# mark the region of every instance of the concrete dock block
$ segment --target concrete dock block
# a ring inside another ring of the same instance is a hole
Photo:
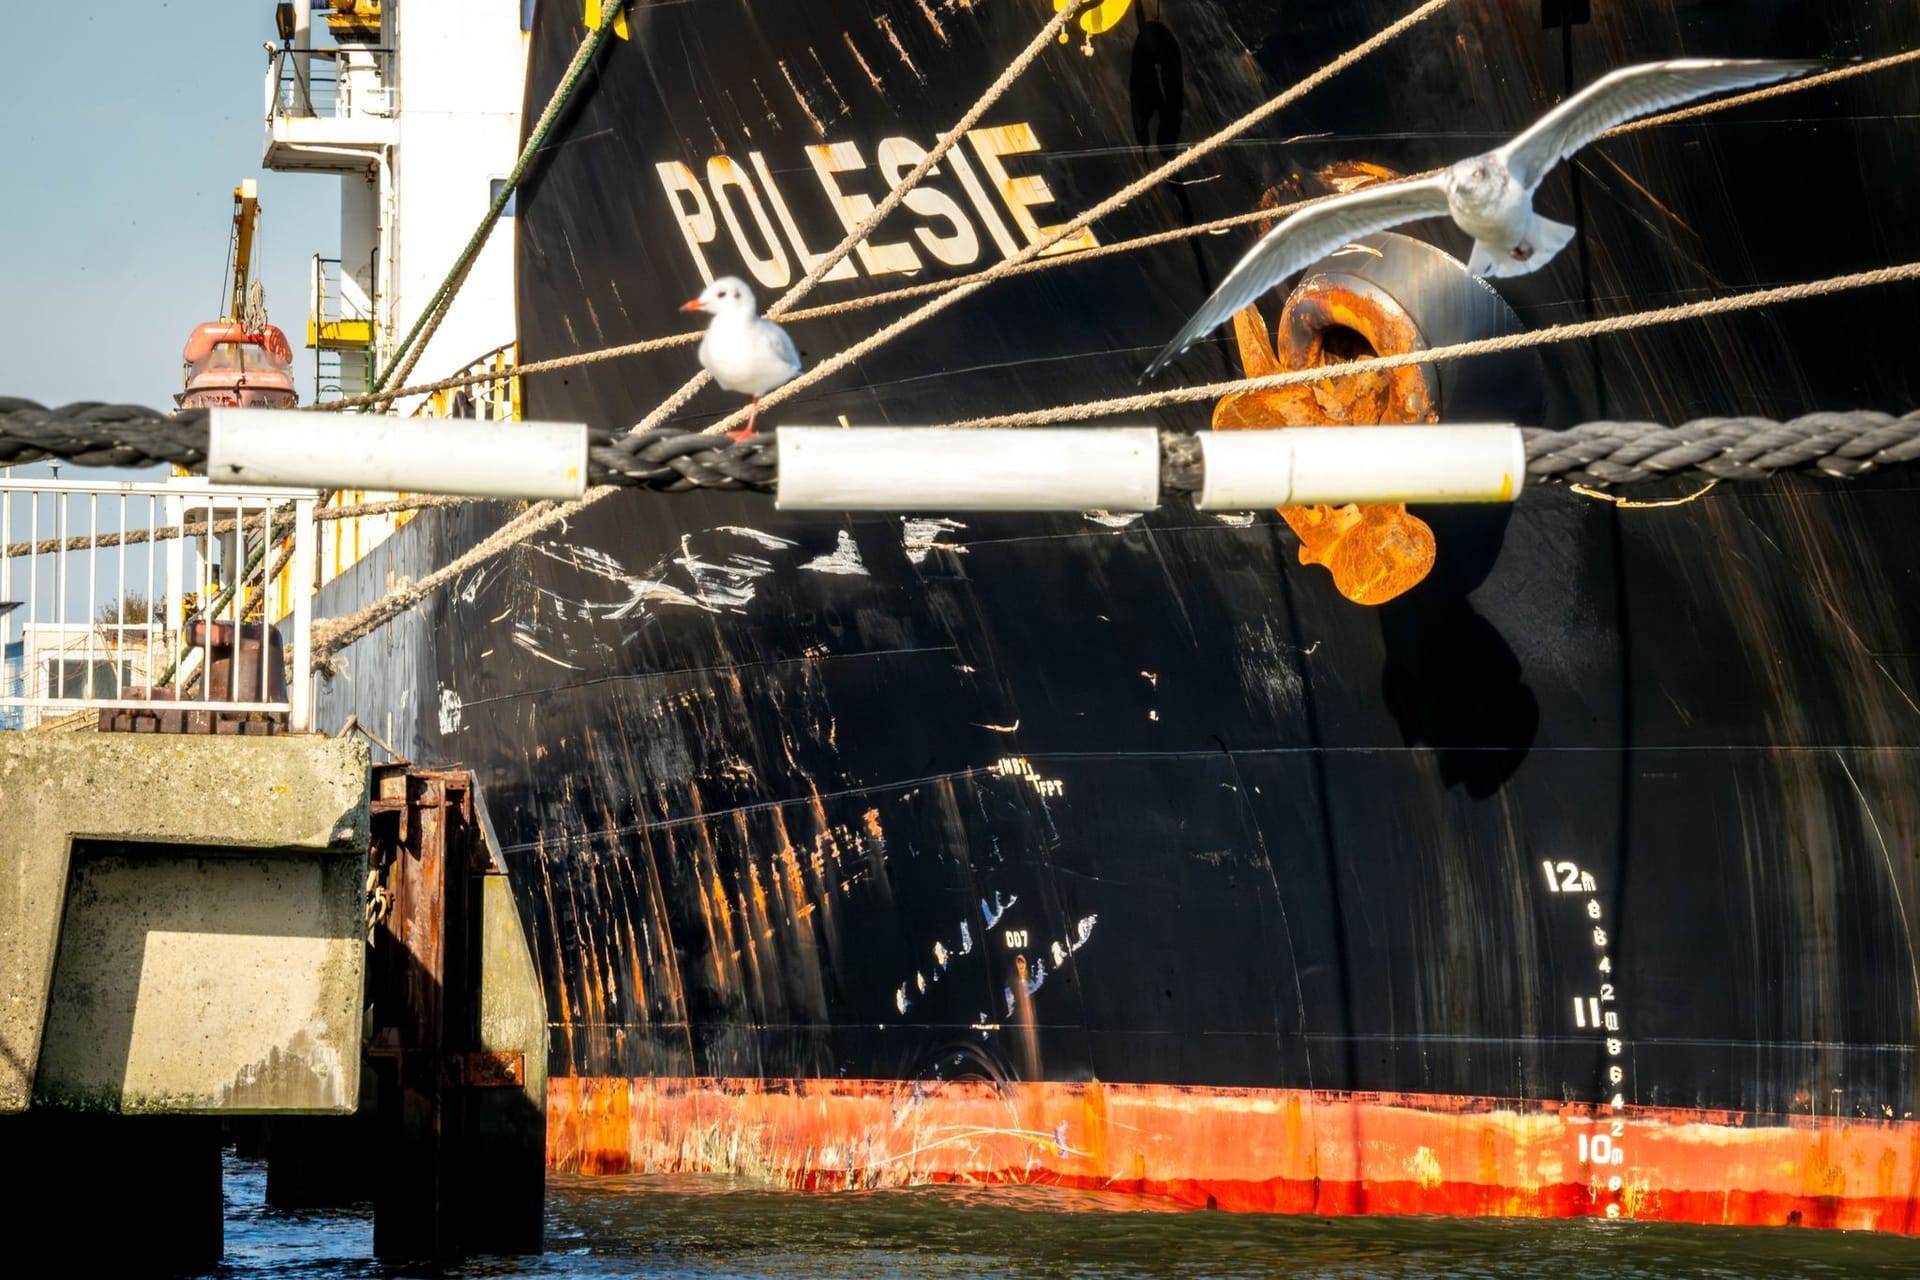
[[[364,742],[311,736],[172,736],[139,734],[0,735],[0,1115],[42,1105],[141,1113],[349,1112],[358,1101],[365,957],[362,897],[368,840],[368,753]]]

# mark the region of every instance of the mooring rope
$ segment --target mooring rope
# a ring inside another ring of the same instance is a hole
[[[787,399],[989,283],[1025,271],[1159,244],[1279,216],[1315,201],[1237,215],[1208,224],[1180,229],[1037,263],[1040,254],[1221,145],[1451,2],[1430,0],[1420,8],[1249,114],[993,268],[951,281],[936,282],[805,311],[777,312],[792,319],[857,310],[928,293],[940,296],[762,399],[762,407]],[[1482,341],[1293,373],[1161,392],[1143,399],[1165,403],[1343,376],[1354,373],[1541,345],[1740,310],[1920,276],[1920,263],[1854,275]],[[326,666],[331,655],[474,566],[566,519],[615,490],[602,485],[572,503],[536,505],[445,566],[336,623],[316,625],[322,633],[316,667]],[[1608,136],[1859,75],[1920,57],[1918,50],[1623,126]],[[699,333],[688,333],[520,366],[514,376],[697,342]],[[1069,419],[1053,415],[1126,412],[1141,396],[1017,415],[969,420],[961,426],[1025,425]],[[644,418],[635,431],[648,430],[685,403],[704,380],[698,377]],[[394,396],[481,382],[500,375],[488,373],[395,391]],[[841,247],[841,257],[892,209],[883,204]],[[729,431],[747,416],[745,408],[707,429],[712,435]],[[835,264],[825,260],[815,266],[820,278]],[[780,301],[790,305],[803,291],[798,287]],[[432,500],[431,505],[452,505],[462,499]],[[905,195],[905,181],[888,198]],[[957,128],[946,136],[956,140],[964,130]],[[1055,17],[1071,17],[1079,4]]]
[[[209,525],[204,519],[197,521],[190,519],[181,524],[79,535],[0,544],[0,558],[14,558],[64,551],[94,550],[180,539],[202,538],[210,535],[222,535],[244,527],[250,531],[264,528],[266,523],[264,515],[255,514],[237,518],[216,519]]]
[[[1673,110],[1654,116],[1616,126],[1602,134],[1601,138],[1617,137],[1657,126],[1686,121],[1718,111],[1747,105],[1837,83],[1863,75],[1920,60],[1920,48],[1847,65],[1791,81],[1746,92],[1708,103]]]
[[[1713,417],[1670,427],[1644,422],[1598,421],[1564,429],[1522,426],[1533,481],[1566,479],[1609,484],[1634,483],[1691,470],[1713,479],[1759,479],[1783,468],[1805,468],[1836,476],[1852,476],[1920,458],[1920,410],[1897,417],[1875,411],[1814,412],[1784,423],[1755,416]],[[683,428],[665,427],[642,433],[599,433],[589,439],[587,473],[592,484],[660,493],[706,490],[778,493],[779,436],[719,437]],[[170,526],[150,531],[109,532],[10,544],[0,550],[8,558],[71,550],[94,550],[179,536],[180,530]],[[1198,490],[1202,467],[1194,433],[1163,431],[1162,486],[1172,490]],[[315,514],[315,519],[342,520],[492,500],[452,495],[420,495],[339,507]],[[184,534],[198,537],[210,531],[204,523],[188,523]],[[231,519],[215,522],[210,532],[224,532],[239,526]],[[243,522],[250,529],[262,528],[264,518],[253,514]],[[175,430],[156,414],[152,430]],[[7,439],[4,419],[0,419],[0,443]]]
[[[1593,421],[1559,431],[1524,429],[1529,484],[1563,482],[1578,489],[1581,481],[1620,486],[1694,473],[1719,481],[1764,479],[1780,471],[1806,469],[1837,478],[1854,478],[1886,467],[1920,460],[1920,409],[1901,416],[1865,411],[1812,413],[1784,422],[1753,416],[1706,418],[1674,426],[1638,421]],[[1630,507],[1665,504],[1624,503]]]
[[[477,500],[471,497],[443,495],[416,495],[412,496],[316,510],[313,515],[316,522],[334,521],[413,511],[430,508],[463,505]]]
[[[539,503],[520,513],[483,541],[415,584],[407,584],[322,632],[318,627],[316,650],[320,661],[420,600],[444,582],[560,522],[618,490],[610,485],[590,489],[582,498],[563,504]],[[918,166],[904,176],[872,212],[769,309],[770,316],[801,298],[895,209],[911,190],[1055,38],[1088,0],[1075,0],[1055,14]],[[634,428],[634,432],[647,432],[689,400],[708,380],[703,370],[664,401]],[[1442,5],[1450,0],[1431,0]]]
[[[330,671],[332,655],[429,596],[441,586],[546,529],[563,522],[616,489],[609,487],[592,490],[583,498],[560,504],[544,503],[521,514],[459,556],[415,582],[403,584],[380,599],[343,618],[333,621],[317,620],[313,625],[315,670]]]
[[[1920,261],[1799,284],[1749,291],[1735,295],[1436,347],[1263,376],[1243,378],[1010,414],[980,416],[940,425],[965,428],[1021,427],[1085,421],[1161,408],[1171,405],[1218,399],[1228,395],[1327,381],[1355,375],[1526,349],[1751,310],[1885,284],[1920,280]]]
[[[1750,310],[1889,283],[1920,280],[1920,262],[1602,319],[1429,349],[1268,376],[1163,390],[1145,395],[1090,402],[1025,413],[968,419],[951,425],[966,427],[1013,427],[1086,420],[1245,392],[1320,381],[1363,373],[1523,349]],[[316,651],[332,654],[472,567],[565,519],[618,489],[602,485],[575,502],[530,509],[445,567],[369,605],[327,630]]]
[[[512,377],[525,377],[697,344],[704,335],[699,329],[520,364],[507,369],[463,374],[436,381],[404,387],[390,393],[350,397],[308,407],[331,410],[355,408],[394,397],[421,395]],[[1154,247],[1280,217],[1333,197],[1321,196],[1106,244],[1064,255],[1026,261],[995,278],[1003,279]],[[942,293],[979,281],[986,270],[944,280],[927,282],[786,312],[781,318],[791,324],[858,312]]]
[[[1870,411],[1814,413],[1786,421],[1747,416],[1702,419],[1673,426],[1641,421],[1597,421],[1562,430],[1522,428],[1529,485],[1598,483],[1618,486],[1696,474],[1718,480],[1758,480],[1784,470],[1800,469],[1840,478],[1858,477],[1889,466],[1920,461],[1920,409],[1900,416]],[[505,526],[447,565],[336,622],[316,622],[316,669],[331,670],[329,656],[431,595],[436,589],[535,533],[562,522],[589,504],[585,499],[540,510],[524,527]],[[736,466],[714,467],[705,485],[697,473],[682,475],[686,487],[774,489],[777,483],[770,440],[733,440],[667,429],[655,434],[700,444],[713,458],[728,457]],[[1163,494],[1201,492],[1205,481],[1203,456],[1192,434],[1161,432],[1161,482]],[[594,451],[602,464],[633,436],[621,436]],[[738,467],[758,467],[762,473],[751,481],[740,481]]]
[[[1317,69],[1285,90],[1133,182],[1063,225],[1056,227],[1008,259],[983,272],[971,282],[944,293],[760,398],[759,409],[763,412],[826,379],[878,347],[911,330],[966,297],[991,284],[1139,196],[1222,147],[1451,4],[1453,0],[1427,0],[1415,10]],[[711,434],[732,432],[745,422],[750,410],[742,408],[705,429]],[[652,423],[652,414],[641,426]]]
[[[1046,24],[914,169],[903,175],[883,200],[797,283],[768,309],[768,315],[777,317],[809,292],[889,215],[1052,41],[1089,0],[1069,0]],[[414,603],[461,572],[566,519],[617,490],[611,486],[599,486],[575,501],[562,504],[540,503],[521,513],[472,549],[414,584],[407,584],[324,631],[315,647],[321,660]],[[673,413],[702,388],[709,377],[703,370],[658,406],[633,429],[643,433]],[[697,342],[699,334],[685,336]]]
[[[1004,279],[1147,249],[1279,218],[1338,196],[1327,194],[1119,241],[1063,255],[1029,260],[995,278]],[[1920,50],[1909,50],[1753,91],[1647,117],[1609,129],[1595,140],[1602,141],[1657,127],[1680,123],[1761,100],[1803,92],[1920,60]],[[907,286],[784,313],[787,322],[799,323],[901,303],[978,283],[988,269],[966,275]],[[511,376],[531,376],[616,359],[643,355],[697,343],[703,334],[693,330],[516,365]],[[500,372],[468,373],[379,395],[344,398],[318,407],[352,408],[394,397],[428,394],[498,379]],[[1437,175],[1441,168],[1405,175],[1404,181]]]
[[[807,275],[766,309],[767,318],[780,319],[878,227],[946,154],[953,148],[1040,54],[1047,50],[1061,30],[1090,0],[1070,0],[1040,30],[951,129],[946,131],[922,160],[893,186],[879,204],[809,271]],[[658,426],[691,399],[711,379],[704,369],[656,406],[632,429],[641,433]],[[697,342],[700,334],[687,335]]]
[[[615,26],[613,13],[606,14],[600,25],[583,39],[527,139],[514,166],[491,201],[485,214],[414,326],[402,340],[386,370],[376,380],[370,396],[355,398],[360,404],[388,403],[406,391],[382,391],[391,382],[404,379],[421,357],[451,306],[478,256],[496,226],[501,214],[583,78],[594,56]],[[624,5],[627,0],[616,0],[616,5]]]

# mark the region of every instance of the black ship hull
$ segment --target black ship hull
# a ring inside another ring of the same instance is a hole
[[[1281,514],[793,516],[752,495],[615,496],[483,567],[347,652],[321,703],[335,723],[353,712],[415,758],[475,768],[516,877],[549,994],[551,1158],[565,1168],[730,1167],[821,1186],[935,1178],[1024,1178],[1146,1190],[1225,1207],[1298,1211],[1576,1214],[1916,1229],[1920,931],[1920,495],[1898,474],[1673,489],[1674,505],[1630,509],[1565,489],[1529,491],[1510,507],[1413,510],[1435,549],[1417,583],[1379,604],[1354,603]],[[747,277],[768,302],[839,238],[849,193],[877,200],[1051,15],[1045,2],[936,0],[748,6],[638,5],[518,200],[522,361],[669,333],[706,274]],[[1903,68],[1590,147],[1547,182],[1540,205],[1581,234],[1548,268],[1498,285],[1522,328],[1920,259],[1920,77]],[[1358,174],[1416,172],[1488,147],[1606,69],[1675,54],[1854,58],[1920,45],[1920,14],[1877,2],[1559,6],[1458,0],[1252,134],[1093,227],[1084,250],[1328,190]],[[815,301],[836,301],[983,269],[1356,44],[1411,5],[1143,0],[1101,6],[1114,25],[1050,49]],[[784,423],[920,424],[1122,394],[1260,227],[1052,265],[996,284],[769,415]],[[1491,380],[1443,369],[1417,386],[1426,417],[1655,418],[1916,404],[1920,293],[1906,285],[1548,349]],[[696,371],[687,348],[527,378],[527,417],[629,425]],[[327,592],[339,614],[467,549],[512,513],[482,505],[423,514]],[[539,11],[526,101],[537,114],[582,36],[578,5]],[[898,305],[793,326],[810,366],[902,312]],[[1188,352],[1175,380],[1235,378],[1265,355],[1241,333]],[[1229,412],[1297,421],[1297,405],[1171,407],[1146,419],[1200,429]],[[1460,258],[1466,238],[1443,222],[1404,230]],[[681,420],[711,422],[738,401],[709,388]],[[1351,386],[1319,397],[1332,420],[1363,416]],[[1444,330],[1451,320],[1414,301],[1400,318]]]

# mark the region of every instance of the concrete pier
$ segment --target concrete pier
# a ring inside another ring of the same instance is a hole
[[[17,1190],[0,1199],[0,1223],[87,1242],[89,1258],[127,1271],[209,1266],[222,1256],[221,1142],[238,1118],[260,1129],[269,1164],[269,1197],[288,1206],[375,1200],[375,1251],[384,1257],[443,1260],[477,1252],[538,1251],[544,1198],[544,1005],[533,962],[477,796],[465,772],[373,768],[359,739],[122,733],[0,734],[0,1140]]]
[[[127,1269],[217,1263],[223,1246],[219,1116],[234,1114],[349,1114],[359,1103],[365,950],[361,895],[369,836],[367,753],[363,744],[327,738],[24,733],[0,735],[0,1143],[11,1166],[4,1218],[88,1243],[92,1257]]]
[[[0,992],[0,1116],[36,1105],[123,1113],[350,1112],[358,1100],[364,951],[360,901],[368,841],[368,758],[364,743],[310,736],[260,738],[77,733],[0,735]]]

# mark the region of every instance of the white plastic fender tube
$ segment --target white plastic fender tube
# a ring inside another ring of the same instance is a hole
[[[587,432],[584,424],[444,419],[266,409],[213,408],[210,412],[207,478],[220,483],[305,486],[464,495],[478,497],[570,499],[583,495],[587,478]]]
[[[1159,432],[1151,427],[1044,429],[784,427],[777,432],[778,467],[777,508],[784,510],[971,511],[1149,511],[1159,504]]]
[[[1437,424],[1433,425],[1286,428],[1199,433],[1205,477],[1196,506],[1205,511],[1239,510],[1290,505],[1365,503],[1468,503],[1513,501],[1525,482],[1526,460],[1522,433],[1514,426]]]

